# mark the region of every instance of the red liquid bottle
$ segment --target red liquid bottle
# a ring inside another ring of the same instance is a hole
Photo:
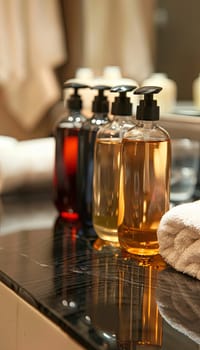
[[[55,157],[54,182],[54,203],[60,214],[63,217],[70,220],[76,220],[79,218],[77,210],[77,169],[78,147],[78,137],[79,131],[83,123],[87,119],[81,114],[82,102],[80,95],[78,95],[78,89],[89,87],[86,85],[75,83],[65,83],[63,88],[73,88],[74,92],[67,101],[68,113],[66,117],[60,121],[56,128],[55,135],[56,146]]]

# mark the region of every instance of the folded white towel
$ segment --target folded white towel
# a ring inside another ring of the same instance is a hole
[[[35,187],[52,183],[53,179],[54,158],[55,152],[55,141],[53,137],[21,141],[18,141],[12,137],[0,136],[0,194],[6,193],[23,188],[30,189]]]
[[[200,344],[200,312],[199,314],[200,306],[200,282],[197,280],[190,277],[177,272],[171,269],[169,269],[159,272],[156,291],[156,299],[160,314],[165,320],[168,324],[194,341],[198,344]]]
[[[158,238],[160,253],[166,262],[178,271],[188,274],[200,280],[200,200],[194,202],[182,204],[174,207],[164,214],[160,222],[158,229]]]

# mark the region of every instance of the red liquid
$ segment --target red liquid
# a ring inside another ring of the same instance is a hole
[[[54,184],[54,201],[56,206],[58,210],[65,219],[74,220],[78,219],[77,206],[77,168],[78,146],[78,135],[79,129],[71,128],[66,128],[59,126],[56,131],[56,152],[55,161]]]

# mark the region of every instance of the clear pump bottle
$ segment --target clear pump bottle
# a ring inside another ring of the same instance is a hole
[[[157,124],[159,117],[159,108],[155,100],[153,100],[153,94],[159,93],[162,88],[153,86],[148,86],[136,89],[134,93],[139,95],[144,94],[144,100],[141,100],[136,112],[137,125],[124,135],[122,143],[122,150],[121,154],[122,160],[122,174],[118,231],[120,245],[130,253],[138,255],[154,255],[158,254],[159,249],[157,237],[157,230],[159,222],[162,216],[169,208],[169,191],[170,173],[171,147],[170,138],[167,132]]]
[[[132,104],[129,97],[127,97],[127,93],[137,87],[128,85],[128,86],[120,85],[112,88],[110,91],[119,94],[112,104],[111,114],[113,115],[113,120],[105,126],[101,127],[97,134],[95,146],[94,159],[93,195],[93,224],[99,239],[95,242],[94,247],[99,250],[105,245],[119,246],[117,225],[119,206],[120,166],[121,168],[120,155],[121,143],[124,133],[134,125],[134,119],[132,115]]]
[[[77,169],[78,147],[78,134],[82,125],[87,119],[81,114],[82,104],[82,100],[78,93],[79,89],[87,88],[87,85],[71,82],[64,83],[64,89],[73,89],[74,91],[67,100],[67,107],[68,113],[58,124],[55,131],[55,139],[56,145],[54,175],[54,202],[61,216],[72,221],[78,219],[77,200]]]
[[[79,213],[85,234],[96,237],[96,233],[93,229],[92,216],[92,209],[93,187],[93,167],[94,149],[96,137],[97,132],[101,126],[109,122],[108,116],[109,108],[109,104],[107,96],[103,93],[107,90],[111,90],[109,86],[101,85],[97,85],[90,88],[98,91],[98,93],[93,100],[92,107],[92,111],[93,115],[91,119],[87,120],[82,126],[79,133],[79,139],[78,162],[78,172],[77,185],[79,196]]]

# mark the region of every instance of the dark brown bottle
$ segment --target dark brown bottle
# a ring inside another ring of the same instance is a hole
[[[104,90],[110,90],[109,86],[99,85],[91,88],[98,90],[98,95],[94,99],[92,106],[93,115],[91,119],[86,121],[80,129],[79,138],[78,166],[78,172],[79,176],[78,179],[79,205],[79,209],[80,217],[86,232],[90,235],[97,235],[93,230],[92,215],[93,189],[93,170],[94,152],[96,137],[97,132],[101,126],[105,125],[109,121],[108,116],[109,107],[109,103],[107,98],[104,94]]]
[[[68,113],[59,123],[56,128],[55,135],[56,146],[55,157],[54,182],[54,203],[60,214],[63,217],[70,220],[77,220],[79,217],[77,207],[78,196],[77,193],[77,170],[78,148],[78,137],[79,131],[82,125],[87,119],[81,114],[82,104],[81,98],[78,94],[78,89],[88,87],[86,85],[75,83],[65,83],[63,88],[73,88],[74,92],[67,101]]]

